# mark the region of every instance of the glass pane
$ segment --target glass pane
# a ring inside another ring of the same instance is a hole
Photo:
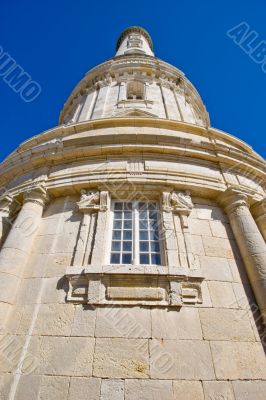
[[[149,231],[140,231],[140,240],[148,240],[149,239],[148,232]]]
[[[121,240],[121,233],[123,232],[119,231],[113,231],[113,239],[117,240]]]
[[[117,210],[122,210],[123,206],[123,203],[115,203],[114,209]]]
[[[160,249],[159,242],[152,242],[150,243],[151,247],[151,252],[155,252],[159,253],[160,251]]]
[[[112,245],[112,251],[120,251],[121,249],[121,242],[114,242],[113,240]]]
[[[156,203],[149,203],[148,208],[150,210],[156,210],[157,206],[156,208]]]
[[[114,213],[114,219],[117,220],[122,219],[122,212],[116,211]]]
[[[146,210],[147,208],[147,203],[141,202],[139,202],[138,206],[139,210]]]
[[[159,235],[158,230],[154,230],[156,231],[150,231],[150,240],[159,240]]]
[[[148,221],[147,221],[141,220],[143,221],[139,221],[139,229],[142,230],[147,230],[148,228]]]
[[[140,242],[140,252],[149,252],[149,242]]]
[[[124,229],[128,229],[131,230],[132,228],[132,221],[128,220],[129,221],[124,221]]]
[[[140,264],[149,264],[149,254],[142,254],[144,253],[140,254]]]
[[[128,211],[131,210],[132,210],[132,203],[130,202],[126,203],[124,203],[124,210]]]
[[[124,219],[131,220],[132,218],[132,212],[128,211],[125,211],[124,214]]]
[[[130,230],[126,231],[124,231],[123,234],[123,239],[126,240],[132,240],[132,231]]]
[[[132,242],[123,242],[123,251],[132,251]]]
[[[113,264],[119,264],[120,262],[120,254],[114,253],[112,253],[111,256],[111,261],[109,261]]]
[[[155,220],[157,220],[157,212],[155,211],[149,211],[149,218]]]
[[[122,221],[114,221],[114,229],[121,229],[122,227]]]
[[[151,263],[157,265],[161,265],[161,261],[160,254],[151,254]]]
[[[148,218],[148,214],[147,211],[141,211],[140,210],[139,215],[140,220],[147,219]]]
[[[132,262],[132,257],[131,253],[124,253],[122,256],[122,263],[125,264],[131,264]]]

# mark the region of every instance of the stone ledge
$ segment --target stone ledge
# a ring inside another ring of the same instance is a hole
[[[184,304],[193,304],[202,303],[201,283],[204,279],[198,272],[180,268],[171,273],[167,267],[142,267],[116,266],[113,270],[111,266],[90,266],[86,268],[74,267],[68,267],[66,273],[66,277],[69,283],[69,289],[67,295],[67,301],[77,304],[81,303],[85,304],[100,305],[138,305],[149,306],[180,307]]]

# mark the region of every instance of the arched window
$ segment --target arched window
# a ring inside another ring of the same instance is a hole
[[[138,81],[132,81],[127,84],[127,99],[130,100],[144,100],[144,85],[142,82]]]

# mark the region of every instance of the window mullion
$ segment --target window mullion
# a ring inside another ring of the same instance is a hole
[[[133,265],[139,265],[139,222],[138,203],[136,202],[134,202],[133,211],[134,209],[133,220],[134,225],[133,228],[133,238],[134,248],[133,261]]]

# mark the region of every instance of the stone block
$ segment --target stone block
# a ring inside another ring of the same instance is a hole
[[[195,380],[210,380],[214,379],[214,372],[211,354],[208,342],[196,340],[195,341],[189,340],[150,340],[151,374],[152,379],[156,379]]]
[[[95,328],[96,316],[96,309],[92,307],[89,307],[81,305],[77,305],[75,308],[74,318],[73,320],[71,332],[71,336],[75,336],[94,337]]]
[[[253,331],[249,317],[245,311],[233,309],[200,309],[199,311],[202,328],[203,332],[203,336],[205,340],[218,340],[241,341],[255,341],[255,339]]]
[[[23,305],[17,304],[19,305],[14,305],[12,308],[12,312],[11,316],[8,321],[6,328],[6,331],[11,334],[22,335],[26,334],[29,331],[31,323],[33,316],[34,309],[34,305]]]
[[[219,220],[209,221],[212,234],[214,237],[223,238],[234,238],[233,233],[229,224],[221,220]]]
[[[74,315],[74,306],[71,304],[42,304],[40,307],[37,318],[36,323],[34,327],[33,334],[36,335],[59,336],[69,336],[71,331],[71,326]]]
[[[200,261],[202,273],[206,280],[219,281],[227,281],[232,282],[233,278],[232,277],[231,270],[229,265],[229,261],[232,261],[225,258],[217,257],[200,256]]]
[[[115,338],[111,339],[96,339],[96,344],[94,360],[94,376],[105,378],[147,378],[149,374],[149,363],[148,340],[142,339],[126,339]]]
[[[199,255],[197,256],[205,255],[205,251],[203,245],[202,237],[198,235],[191,235],[191,241],[192,251],[194,255]]]
[[[207,221],[199,219],[192,219],[190,220],[189,221],[189,229],[191,234],[203,236],[212,236],[212,233],[210,228],[209,221]]]
[[[228,308],[238,308],[233,288],[231,283],[227,282],[210,281],[208,282],[208,286],[213,306],[213,307]]]
[[[151,313],[152,319],[152,337],[158,339],[202,339],[202,334],[200,321],[198,311],[199,310],[195,308],[183,307],[179,310],[175,309],[174,310],[158,309],[152,309]]]
[[[32,338],[29,349],[30,353],[35,355],[38,362],[36,370],[36,374],[77,376],[91,377],[92,373],[92,364],[94,348],[94,339],[90,338],[74,338],[46,336],[40,337],[36,336]],[[23,363],[23,372],[26,366]]]
[[[126,380],[125,387],[125,400],[173,400],[175,399],[173,395],[172,381],[168,380],[149,380],[139,379],[137,380],[134,379],[130,380]]]
[[[13,378],[13,375],[11,374],[1,374],[0,377],[0,399],[3,400],[8,400],[8,398],[12,382]]]
[[[97,378],[85,378],[73,377],[75,378],[71,378],[70,382],[69,395],[68,400],[86,399],[93,400],[99,400],[100,398],[100,394],[101,380]]]
[[[151,338],[151,321],[150,310],[146,308],[135,307],[131,308],[125,307],[106,307],[104,308],[98,308],[97,312],[96,329],[95,337],[109,337],[144,338]]]
[[[0,334],[5,333],[7,328],[7,326],[9,319],[9,314],[12,310],[13,313],[13,308],[10,304],[6,303],[0,303]]]
[[[232,259],[234,258],[234,254],[232,246],[229,240],[227,239],[222,238],[212,237],[203,236],[203,244],[205,252],[207,256],[219,257]]]
[[[46,254],[39,254],[31,253],[28,263],[25,269],[24,278],[55,277],[61,278],[60,277],[64,276],[66,268],[71,262],[72,254],[62,253],[48,255]]]
[[[175,400],[204,400],[204,396],[201,382],[197,381],[173,381],[173,385],[174,397]]]
[[[4,273],[0,273],[0,302],[12,304],[14,303],[16,292],[18,288],[20,283],[20,279],[15,276]]]
[[[41,376],[27,375],[23,375],[20,379],[15,398],[15,400],[48,400],[63,400],[67,399],[69,386],[70,377],[50,376]]]
[[[17,367],[22,353],[23,348],[25,344],[25,336],[10,335],[6,334],[4,335],[0,335],[0,373],[10,373],[14,371]],[[28,361],[30,356],[28,355]]]
[[[235,399],[238,400],[265,400],[266,386],[266,381],[259,381],[253,380],[255,381],[237,381],[233,382],[233,387],[235,395]]]
[[[101,385],[101,391],[100,400],[108,400],[112,399],[119,400],[124,400],[124,380],[119,380],[103,379]]]
[[[235,400],[235,399],[231,382],[221,382],[205,381],[204,383],[203,381],[203,386],[205,398],[207,400],[224,400]]]
[[[65,304],[66,300],[66,294],[68,290],[68,284],[67,280],[63,278],[61,279],[57,277],[53,277],[55,278],[45,278],[43,282],[43,288],[42,295],[41,299],[42,303],[48,304],[49,303],[60,303]]]
[[[261,344],[256,342],[228,342],[223,341],[219,342],[211,342],[211,348],[217,379],[221,380],[256,379],[266,379],[266,366],[265,355]]]
[[[248,310],[250,309],[254,310],[258,309],[258,307],[252,290],[250,284],[234,283],[232,284],[236,299],[236,303],[240,309]]]
[[[240,283],[248,283],[249,281],[249,280],[246,273],[245,267],[242,260],[238,258],[234,258],[236,259],[228,260],[230,266],[233,279],[233,281]]]
[[[42,283],[42,279],[40,278],[34,278],[32,279],[23,279],[19,288],[16,300],[17,304],[35,304],[40,302],[40,296]]]

